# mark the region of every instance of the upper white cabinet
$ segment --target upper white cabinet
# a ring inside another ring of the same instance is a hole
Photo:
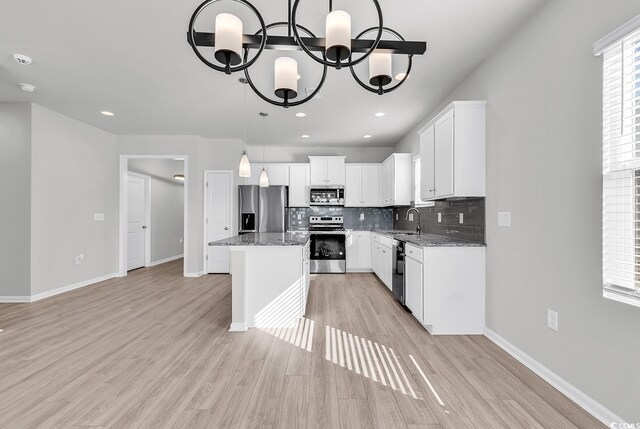
[[[329,185],[341,186],[345,186],[345,157],[341,156],[310,156],[310,181],[311,186],[331,186]]]
[[[310,171],[310,164],[289,164],[289,178],[290,182],[289,187],[289,207],[309,207],[309,201]]]
[[[290,166],[289,164],[279,163],[270,163],[266,165],[266,169],[268,174],[270,186],[289,186],[290,182],[290,174],[289,170]]]
[[[346,164],[345,171],[345,207],[380,207],[380,175],[381,169],[380,164]]]
[[[412,169],[412,165],[411,154],[405,153],[395,153],[385,160],[382,165],[381,193],[382,197],[382,206],[409,206],[412,199],[411,173]]]
[[[486,195],[485,186],[485,111],[486,101],[461,101],[452,103],[418,132],[420,139],[421,171],[421,199],[430,200],[454,197],[481,197]]]

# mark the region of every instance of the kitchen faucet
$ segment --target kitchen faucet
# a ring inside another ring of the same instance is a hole
[[[417,234],[421,234],[422,229],[420,219],[420,213],[417,209],[412,207],[407,211],[405,216],[405,220],[409,220],[409,216],[410,212],[414,211],[417,215],[417,219],[416,230]]]

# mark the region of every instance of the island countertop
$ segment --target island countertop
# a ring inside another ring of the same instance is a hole
[[[304,246],[310,237],[310,232],[287,232],[285,233],[253,233],[231,237],[230,238],[208,243],[210,246]]]

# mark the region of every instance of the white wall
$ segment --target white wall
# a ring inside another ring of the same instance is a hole
[[[640,13],[640,2],[633,0],[555,0],[548,3],[489,59],[474,72],[424,120],[423,125],[451,100],[487,99],[487,326],[566,380],[629,422],[640,422],[640,364],[640,309],[602,298],[601,243],[601,97],[601,59],[592,56],[592,44],[607,33]],[[417,127],[396,146],[396,151],[418,151]],[[497,211],[512,211],[514,225],[510,228],[496,228]],[[559,312],[559,333],[546,329],[546,314],[548,307]]]
[[[183,155],[188,157],[188,165],[187,178],[189,182],[188,189],[188,236],[186,254],[187,273],[196,274],[204,271],[203,257],[204,253],[204,227],[203,203],[204,187],[204,170],[233,170],[234,190],[231,203],[232,215],[232,233],[237,233],[237,193],[239,160],[246,146],[240,139],[207,139],[195,136],[118,136],[118,153],[122,155]]]
[[[301,163],[305,163],[309,162],[308,156],[346,156],[346,163],[380,162],[384,161],[393,151],[393,147],[333,147],[329,146],[323,147],[271,147],[267,146],[264,155],[265,162]],[[247,152],[252,162],[261,163],[263,159],[263,146],[249,146]]]
[[[115,137],[108,133],[34,104],[32,108],[31,213],[31,294],[35,295],[77,283],[115,273],[117,268],[118,206],[118,164],[115,152]],[[85,261],[76,266],[75,258],[78,253],[86,254]],[[94,213],[105,213],[105,221],[94,221]]]
[[[184,162],[170,159],[131,159],[128,164],[128,171],[146,175],[150,177],[151,204],[150,211],[151,222],[150,229],[151,238],[150,242],[151,248],[151,263],[182,255],[184,250],[183,246],[184,226],[184,184],[173,178],[174,174],[183,172],[183,166]]]
[[[2,239],[0,247],[0,296],[9,297],[30,297],[30,254],[31,174],[31,106],[27,103],[0,103],[0,195],[2,199],[2,207],[0,211],[0,232]]]

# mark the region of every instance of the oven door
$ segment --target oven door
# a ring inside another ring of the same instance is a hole
[[[346,237],[344,233],[312,233],[310,240],[311,268],[311,273],[346,273]]]

